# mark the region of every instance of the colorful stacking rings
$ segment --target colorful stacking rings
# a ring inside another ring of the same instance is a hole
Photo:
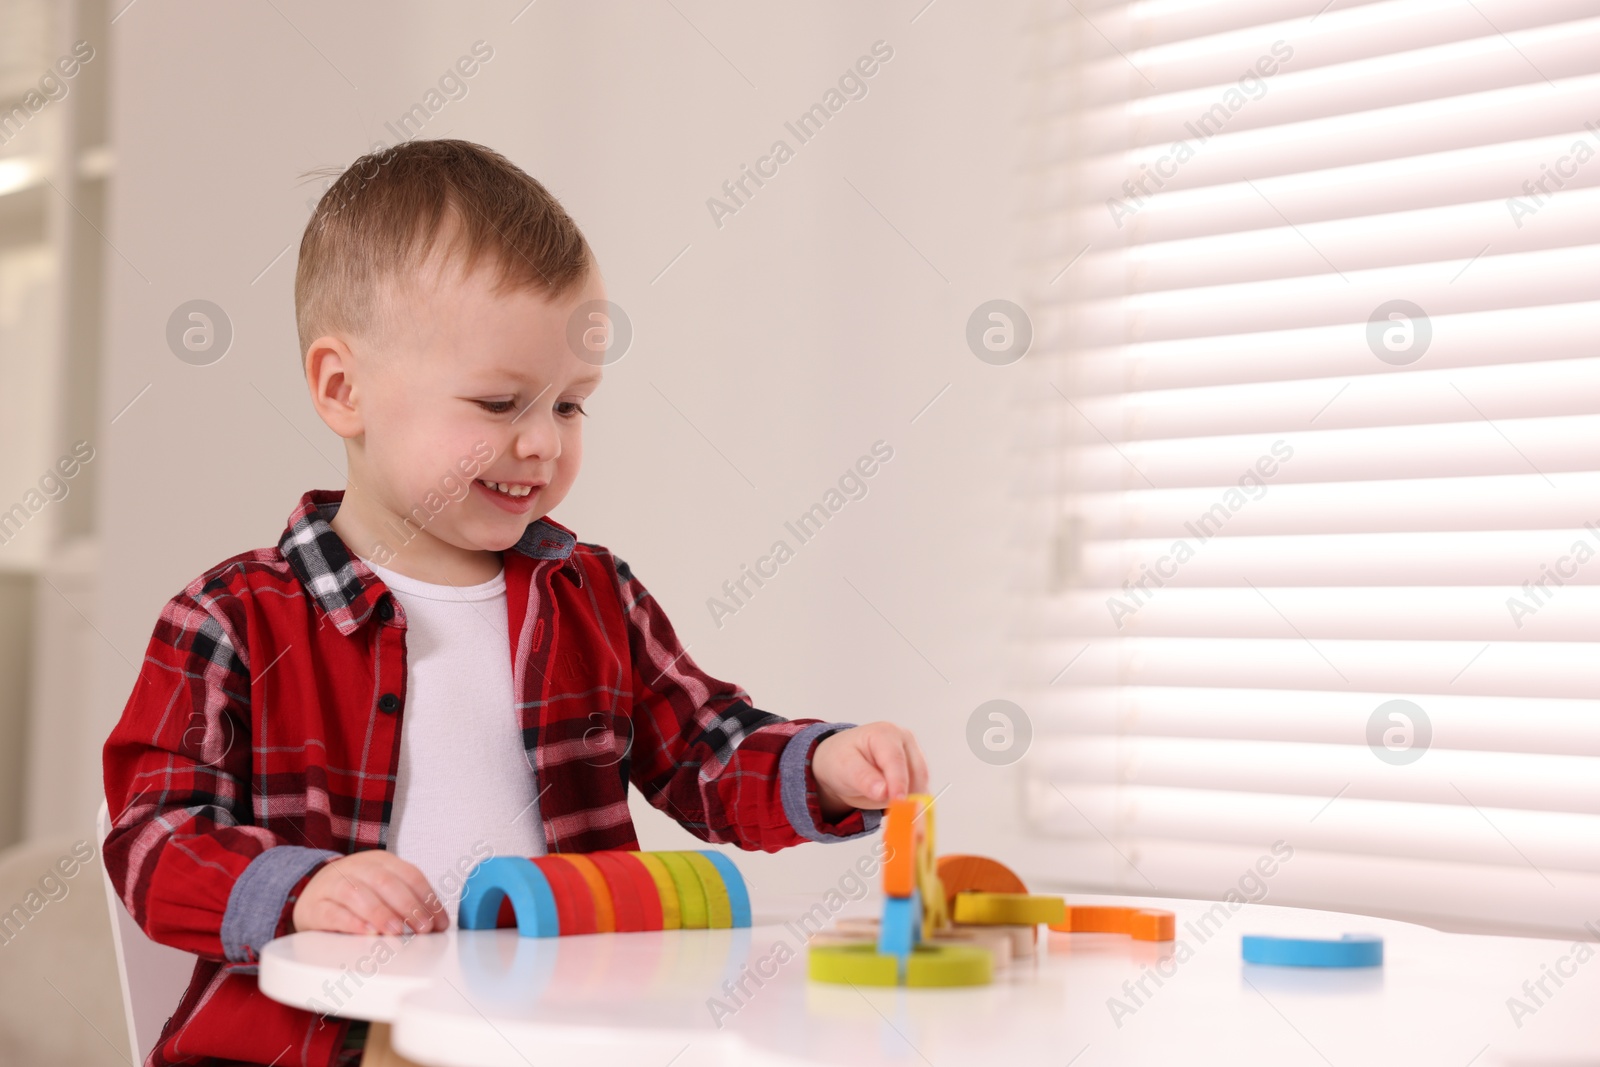
[[[749,893],[734,862],[717,851],[566,853],[529,858],[495,856],[481,862],[468,877],[458,911],[459,927],[466,930],[516,926],[521,936],[542,937],[592,933],[676,929],[749,927],[752,921]]]

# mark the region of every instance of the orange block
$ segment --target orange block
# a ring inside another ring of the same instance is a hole
[[[1029,891],[1019,876],[997,861],[982,856],[953,854],[939,857],[937,861],[937,874],[943,888],[948,909],[953,914],[956,894],[963,891],[1025,894]]]
[[[884,839],[886,847],[883,870],[883,889],[886,896],[898,898],[910,897],[917,883],[917,846],[922,827],[918,819],[919,805],[917,799],[907,798],[890,802],[883,819]]]
[[[1170,941],[1175,939],[1175,914],[1166,910],[1111,906],[1068,905],[1066,922],[1049,924],[1049,929],[1058,932],[1085,932],[1125,934],[1137,940],[1154,941]]]

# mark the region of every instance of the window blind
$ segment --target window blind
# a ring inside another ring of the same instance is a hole
[[[1054,563],[1052,586],[1025,591],[1022,677],[1036,738],[1022,769],[1026,823],[1075,884],[1131,893],[1219,896],[1279,840],[1294,848],[1266,899],[1465,924],[1576,929],[1600,907],[1600,100],[1600,3],[1595,0],[1145,0],[1131,4],[1045,0],[1036,37],[1029,259],[1037,345],[1027,392],[1038,414],[1032,495],[1049,517],[1034,539]]]

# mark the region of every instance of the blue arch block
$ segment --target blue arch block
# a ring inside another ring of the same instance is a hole
[[[721,853],[713,850],[699,850],[716,868],[722,879],[729,899],[732,915],[732,926],[737,927],[748,927],[752,925],[752,912],[750,899],[743,879],[733,861]]]
[[[491,857],[479,863],[468,876],[458,910],[458,926],[467,930],[494,929],[502,900],[509,898],[515,913],[519,935],[525,937],[555,937],[559,935],[559,921],[554,895],[544,874],[531,860],[523,857]]]
[[[1346,934],[1337,939],[1293,938],[1262,935],[1247,935],[1242,938],[1243,961],[1250,963],[1284,966],[1352,968],[1382,965],[1383,959],[1383,940],[1379,936],[1367,934]]]
[[[903,962],[921,940],[922,911],[920,893],[915,888],[908,898],[889,897],[884,900],[877,952],[881,954],[899,956]]]

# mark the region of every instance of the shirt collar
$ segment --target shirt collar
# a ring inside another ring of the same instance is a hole
[[[364,623],[375,608],[382,583],[348,548],[330,524],[342,501],[345,490],[312,490],[302,495],[277,546],[314,600],[342,634],[348,635]],[[534,560],[553,559],[563,561],[559,567],[582,587],[582,570],[572,555],[577,539],[572,531],[547,516],[529,524],[512,550]]]

